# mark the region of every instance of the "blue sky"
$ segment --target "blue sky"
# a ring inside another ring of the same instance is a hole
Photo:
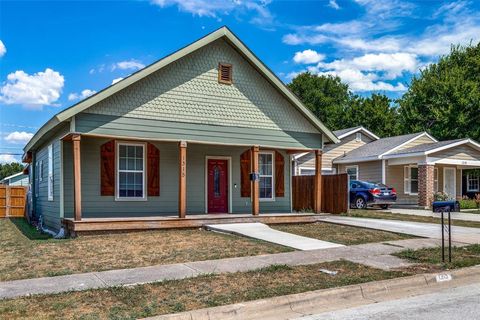
[[[355,93],[367,95],[373,92],[382,92],[394,98],[401,96],[408,86],[409,79],[421,69],[449,51],[451,44],[466,44],[480,41],[480,1],[327,0],[323,1],[183,0],[154,0],[150,1],[32,1],[0,1],[0,162],[21,158],[7,153],[19,153],[32,134],[56,113],[97,91],[224,25],[228,26],[236,34],[286,83],[297,73],[308,70],[314,73],[339,75]]]

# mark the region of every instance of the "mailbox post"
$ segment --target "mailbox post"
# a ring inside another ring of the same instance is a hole
[[[442,247],[442,262],[445,262],[445,231],[447,231],[448,237],[448,246],[449,262],[453,261],[452,260],[451,251],[451,211],[459,211],[459,205],[458,201],[435,201],[432,205],[433,212],[441,213]],[[445,220],[444,215],[446,211],[448,214],[448,225],[449,226],[445,225]]]

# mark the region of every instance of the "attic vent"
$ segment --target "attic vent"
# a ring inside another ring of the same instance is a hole
[[[218,79],[219,83],[227,84],[231,84],[232,82],[232,65],[230,64],[219,63],[218,72]]]

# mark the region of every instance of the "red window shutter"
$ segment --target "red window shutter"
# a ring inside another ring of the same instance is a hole
[[[160,160],[160,154],[159,149],[155,147],[156,146],[148,142],[147,147],[147,192],[148,196],[160,196],[160,174],[159,170]]]
[[[241,180],[241,197],[250,197],[251,195],[251,184],[250,180],[251,162],[251,150],[247,150],[241,154],[240,158]]]
[[[101,146],[101,196],[115,196],[115,139],[107,142]]]
[[[285,164],[283,155],[279,152],[275,150],[275,196],[278,197],[284,197],[285,193],[284,180],[284,166]]]

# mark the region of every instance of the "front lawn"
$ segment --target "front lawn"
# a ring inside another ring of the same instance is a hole
[[[34,228],[25,223],[23,219],[0,219],[0,281],[77,273],[115,269],[128,268],[193,261],[257,255],[291,251],[290,248],[232,235],[215,233],[198,229],[165,230],[98,235],[61,240],[47,239],[46,235],[39,235]]]
[[[399,257],[410,261],[416,263],[430,266],[430,268],[446,269],[450,269],[468,267],[480,264],[480,244],[476,244],[462,247],[452,247],[452,262],[448,262],[448,247],[445,251],[445,259],[447,262],[443,263],[441,257],[442,252],[441,247],[420,249],[418,250],[407,250],[394,254]]]
[[[305,224],[295,224],[273,225],[271,227],[278,230],[316,239],[347,245],[352,245],[376,242],[381,242],[414,238],[414,236],[384,231],[348,226],[339,225],[321,222]]]
[[[390,213],[376,210],[351,210],[350,212],[341,214],[342,216],[357,217],[365,218],[384,219],[396,220],[407,221],[420,222],[441,224],[441,218],[432,217],[411,215]],[[451,220],[453,226],[471,227],[480,228],[480,222],[473,221]],[[453,216],[456,213],[452,213]]]
[[[132,319],[242,302],[247,301],[315,290],[381,280],[410,275],[410,272],[392,271],[384,271],[345,261],[338,261],[326,263],[291,267],[279,265],[253,271],[201,276],[194,278],[134,286],[92,290],[52,295],[43,295],[0,301],[0,319],[43,319],[47,318],[106,319]],[[337,275],[333,276],[319,271],[323,269],[338,271]]]

